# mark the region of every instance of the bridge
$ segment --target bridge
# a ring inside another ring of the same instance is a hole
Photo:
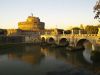
[[[41,41],[44,42],[45,42],[49,44],[55,44],[61,46],[66,46],[79,47],[79,48],[84,47],[85,49],[89,49],[93,51],[100,51],[99,49],[100,47],[100,35],[98,34],[58,34],[54,35],[48,34],[43,34],[45,35],[41,35]]]

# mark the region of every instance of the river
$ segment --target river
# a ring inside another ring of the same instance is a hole
[[[25,46],[14,46],[6,48],[7,47],[1,48],[0,49],[0,75],[99,75],[100,73],[100,64],[99,62],[95,62],[92,60],[91,59],[91,55],[89,51],[88,50],[71,52],[66,50],[66,48],[60,48],[62,47],[56,48],[47,47],[43,47],[36,45],[29,45]]]

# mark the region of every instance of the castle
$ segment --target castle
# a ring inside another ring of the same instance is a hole
[[[33,31],[44,30],[45,24],[43,21],[42,23],[38,17],[34,17],[33,15],[31,16],[27,16],[29,17],[25,20],[27,21],[21,22],[19,22],[18,25],[18,29],[28,31]]]

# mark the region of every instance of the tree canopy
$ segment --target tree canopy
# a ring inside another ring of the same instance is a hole
[[[95,15],[94,19],[99,19],[100,22],[100,0],[98,0],[95,5],[94,8]]]

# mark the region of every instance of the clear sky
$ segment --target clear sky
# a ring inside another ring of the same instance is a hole
[[[94,20],[93,6],[95,5],[96,1],[97,0],[0,0],[0,28],[17,28],[17,23],[20,21],[25,21],[27,17],[33,13],[33,15],[39,17],[41,20],[42,21],[46,23],[46,28],[56,28],[54,27],[63,28],[67,28],[69,26],[76,26],[80,24],[95,24],[98,22]]]

